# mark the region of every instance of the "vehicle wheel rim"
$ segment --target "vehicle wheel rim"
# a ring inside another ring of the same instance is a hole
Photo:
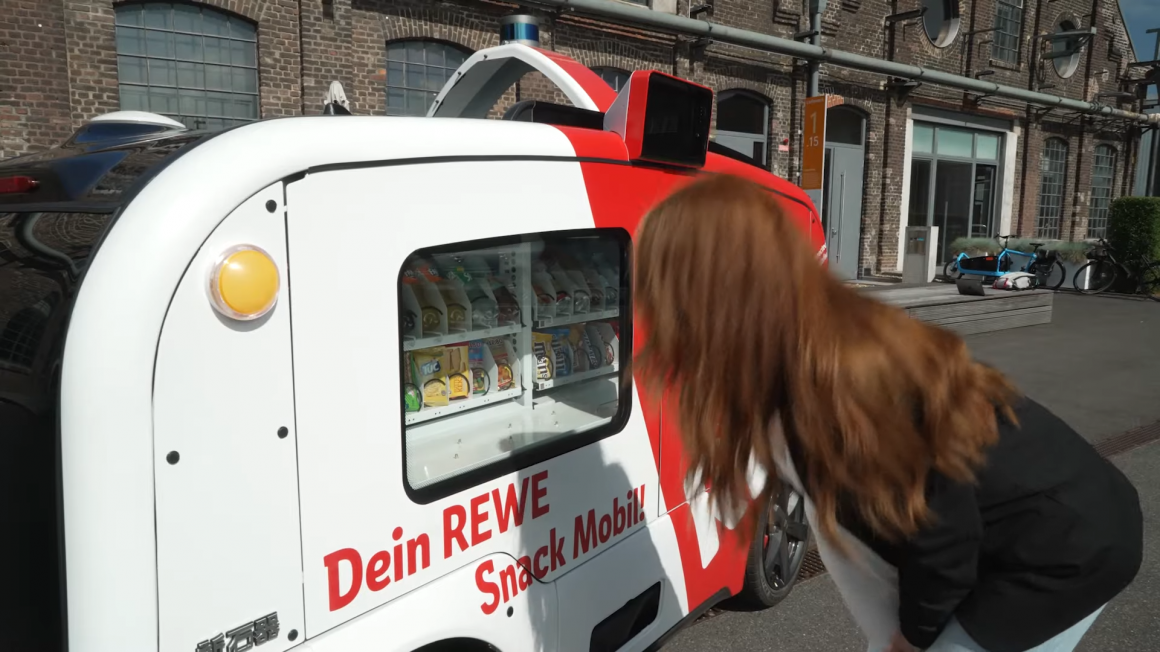
[[[763,539],[763,559],[764,573],[771,587],[775,590],[784,589],[796,576],[804,558],[808,536],[808,524],[805,516],[804,501],[793,489],[785,488],[770,506]]]

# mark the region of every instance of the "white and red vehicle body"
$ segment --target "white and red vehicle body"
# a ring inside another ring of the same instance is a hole
[[[111,202],[38,202],[34,191],[0,198],[0,215],[92,212],[108,216],[81,280],[73,278],[42,354],[49,361],[35,390],[57,406],[41,434],[58,434],[59,481],[44,483],[59,492],[64,625],[69,650],[194,650],[231,647],[230,632],[276,613],[279,631],[258,649],[413,651],[449,639],[456,649],[589,650],[595,627],[623,608],[657,611],[642,627],[618,639],[626,650],[646,649],[685,620],[742,589],[750,544],[709,512],[702,492],[690,500],[672,405],[650,403],[633,382],[621,429],[580,447],[568,446],[525,467],[498,468],[482,481],[419,499],[405,480],[397,276],[402,261],[419,249],[533,233],[618,228],[632,235],[643,215],[662,198],[704,173],[733,173],[765,185],[809,234],[824,265],[824,240],[814,208],[801,189],[753,166],[710,152],[700,167],[649,162],[641,147],[649,73],[637,73],[620,98],[592,72],[559,54],[511,45],[475,53],[439,96],[430,118],[323,116],[263,121],[192,142],[145,170],[146,179]],[[268,251],[283,275],[278,306],[262,320],[235,325],[212,310],[205,290],[208,271],[223,250],[242,242]],[[608,130],[475,119],[522,67],[543,71],[579,108],[604,114]],[[1,623],[0,640],[38,650],[35,620]],[[0,177],[35,176],[43,162],[17,159],[0,168]],[[637,330],[630,349],[639,349],[646,334]]]

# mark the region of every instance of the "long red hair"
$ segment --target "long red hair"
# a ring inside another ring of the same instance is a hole
[[[949,331],[914,320],[900,310],[872,300],[837,280],[820,264],[800,229],[786,218],[773,194],[753,183],[730,176],[712,176],[683,188],[652,210],[639,227],[635,255],[635,304],[650,336],[638,361],[648,389],[675,388],[679,393],[679,427],[692,473],[700,468],[717,504],[729,511],[750,500],[747,469],[751,454],[769,473],[766,496],[776,487],[772,428],[779,424],[799,457],[794,462],[806,479],[806,490],[815,505],[823,534],[835,536],[838,500],[850,500],[866,523],[880,535],[892,539],[911,535],[927,517],[925,486],[931,468],[959,481],[972,481],[989,445],[997,440],[997,411],[1010,416],[1015,390],[999,372],[973,361],[962,339]]]

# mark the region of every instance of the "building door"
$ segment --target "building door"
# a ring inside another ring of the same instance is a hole
[[[999,162],[1003,139],[998,133],[916,122],[913,127],[909,220],[910,225],[938,226],[939,230],[936,254],[940,266],[957,253],[956,241],[965,238],[990,238],[997,234],[1000,224],[998,205],[1000,194],[1000,171]]]
[[[851,108],[838,106],[827,111],[826,148],[823,176],[822,222],[826,235],[830,269],[842,278],[856,278],[858,274],[863,186],[865,120],[861,113]]]

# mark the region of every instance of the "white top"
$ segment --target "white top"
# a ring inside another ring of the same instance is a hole
[[[779,476],[790,483],[806,502],[806,515],[814,534],[822,561],[836,585],[849,611],[868,640],[868,652],[880,652],[888,647],[893,636],[900,628],[898,613],[899,599],[897,569],[839,524],[837,530],[850,556],[842,553],[840,548],[821,531],[814,504],[804,489],[781,431],[779,428],[774,436],[774,446],[777,453],[777,465]]]

